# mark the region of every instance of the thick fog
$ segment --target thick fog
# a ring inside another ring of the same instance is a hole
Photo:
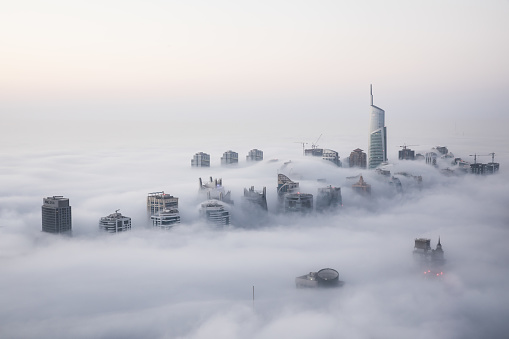
[[[456,156],[469,160],[470,151],[498,152],[495,160],[501,163],[501,172],[494,176],[446,175],[421,161],[397,161],[397,147],[392,147],[389,156],[391,173],[406,172],[423,177],[421,186],[413,178],[401,176],[402,192],[398,192],[385,177],[372,171],[336,166],[317,158],[303,157],[299,139],[211,138],[209,142],[188,138],[177,144],[160,144],[161,136],[139,142],[137,147],[121,145],[104,137],[89,141],[68,139],[61,148],[49,135],[50,148],[36,143],[18,150],[13,143],[1,155],[2,182],[0,196],[0,302],[0,336],[7,338],[310,338],[390,338],[503,338],[509,329],[509,296],[507,292],[509,253],[508,240],[509,206],[508,155],[492,140],[442,140]],[[278,213],[276,192],[278,172],[300,183],[301,192],[316,194],[317,188],[328,184],[342,188],[343,207],[325,214],[287,215]],[[205,180],[222,177],[225,189],[233,192],[232,225],[220,231],[212,228],[199,218],[198,205],[206,198],[198,192],[198,178]],[[178,197],[182,223],[168,231],[155,230],[146,225],[146,193],[162,190]],[[41,233],[41,213],[42,197],[60,195],[70,198],[73,220],[73,237]],[[443,279],[426,279],[412,256],[415,237],[430,238],[433,249],[440,237],[446,260]],[[296,289],[295,277],[327,267],[335,268],[346,285],[336,289]],[[263,220],[253,220],[249,211],[242,210],[243,189],[254,186],[257,191],[267,186],[268,214]],[[117,235],[99,233],[98,219],[117,210],[133,219],[132,231]],[[322,146],[338,150],[343,161],[365,138],[352,139],[325,135]],[[211,154],[211,168],[190,168],[192,154],[201,151]],[[362,197],[351,190],[360,173],[372,187],[371,198]],[[238,166],[222,167],[218,158],[229,148],[240,153]],[[251,148],[263,149],[265,160],[247,164],[244,157]],[[417,151],[426,151],[439,143],[421,137]]]

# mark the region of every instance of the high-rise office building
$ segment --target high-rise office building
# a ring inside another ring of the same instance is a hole
[[[377,106],[373,105],[373,101],[372,86],[370,86],[371,102],[370,131],[368,156],[369,160],[369,168],[372,169],[387,161],[387,131],[385,125],[385,111]]]
[[[206,153],[202,152],[199,152],[194,155],[192,160],[191,161],[191,166],[194,167],[210,167],[210,155]]]
[[[355,167],[366,168],[367,164],[367,156],[365,152],[363,152],[363,150],[359,148],[353,150],[350,155],[349,158],[349,167]]]
[[[224,152],[222,157],[221,158],[221,164],[224,165],[238,164],[238,153],[230,150],[225,152]]]
[[[316,210],[321,211],[334,210],[341,206],[342,206],[342,202],[341,189],[340,187],[334,187],[330,185],[323,188],[318,188],[318,192],[316,200]]]
[[[256,149],[251,149],[246,157],[246,161],[262,161],[263,159],[263,151]]]
[[[114,233],[123,232],[131,230],[131,218],[124,216],[116,210],[115,212],[105,217],[102,217],[99,222],[99,229],[106,232],[110,233]]]
[[[51,196],[43,199],[42,212],[42,231],[50,233],[61,233],[70,234],[72,230],[72,224],[71,207],[69,204],[69,199],[62,196]]]

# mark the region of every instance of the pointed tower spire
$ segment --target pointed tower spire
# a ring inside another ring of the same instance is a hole
[[[438,244],[439,245],[441,246],[440,240],[440,236],[439,235]]]
[[[372,84],[370,84],[370,90],[371,102],[371,106],[373,106],[373,99],[372,88]]]

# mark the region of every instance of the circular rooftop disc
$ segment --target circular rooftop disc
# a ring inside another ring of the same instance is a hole
[[[317,274],[318,278],[327,281],[337,280],[339,276],[339,273],[335,270],[330,268],[326,268],[318,271]]]

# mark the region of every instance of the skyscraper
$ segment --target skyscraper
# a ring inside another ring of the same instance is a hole
[[[51,197],[43,198],[42,212],[42,231],[50,233],[66,233],[70,234],[72,230],[72,226],[71,207],[69,204],[69,199],[62,196],[55,196]]]
[[[385,111],[377,106],[373,105],[372,85],[370,85],[371,103],[370,129],[369,146],[369,151],[368,149],[369,157],[369,169],[375,168],[382,163],[387,161],[387,133],[385,125]]]

